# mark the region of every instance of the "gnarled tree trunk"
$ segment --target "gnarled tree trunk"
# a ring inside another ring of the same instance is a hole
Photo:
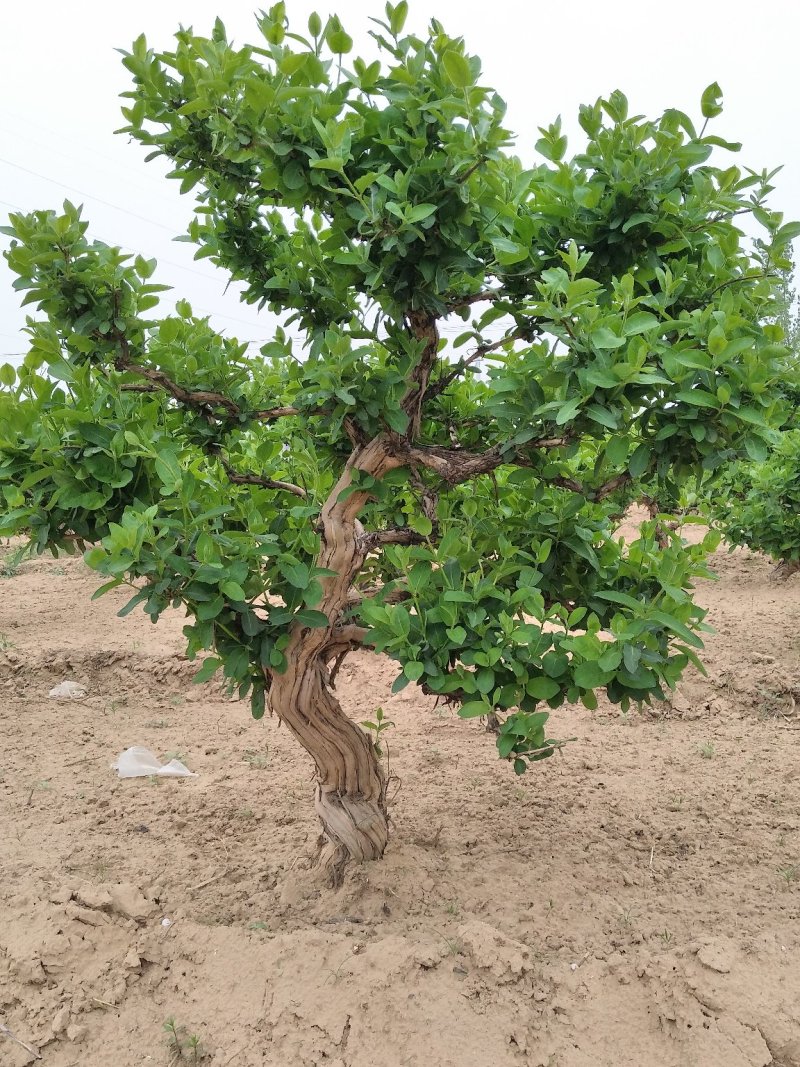
[[[400,462],[389,453],[385,441],[379,437],[354,451],[320,515],[321,547],[316,565],[336,572],[335,577],[322,578],[323,598],[316,608],[328,616],[329,627],[311,628],[295,625],[285,652],[288,666],[284,673],[272,673],[269,695],[270,706],[314,760],[316,770],[315,807],[321,821],[325,844],[324,861],[330,866],[334,883],[339,881],[346,862],[381,858],[389,838],[385,791],[386,782],[371,739],[345,715],[331,688],[327,663],[342,640],[340,622],[354,579],[362,567],[371,543],[357,517],[369,495],[356,491],[340,502],[340,494],[352,484],[352,472],[357,469],[378,478]]]

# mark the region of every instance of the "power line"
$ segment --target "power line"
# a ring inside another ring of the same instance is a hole
[[[164,230],[172,234],[175,232],[173,228],[114,204],[95,195],[81,190],[69,184],[57,180],[3,158],[0,158],[0,162],[12,167],[24,173],[34,176],[50,183],[71,191],[110,208],[124,213],[148,224]]]
[[[59,154],[84,162],[84,156],[87,151],[92,154],[113,164],[116,170],[122,169],[122,162],[105,153],[100,152],[88,146],[82,145],[80,154],[64,147],[57,149]],[[51,142],[46,144],[31,137],[26,133],[21,133],[6,126],[0,126],[0,130],[16,138],[21,138],[38,147],[44,149],[49,153],[53,153],[53,146]],[[136,171],[136,177],[145,180],[150,184],[158,187],[163,191],[164,186],[161,179],[155,178],[147,173]],[[56,131],[42,125],[25,120],[25,124],[36,126],[43,132],[56,137],[63,136]],[[125,180],[131,182],[131,177],[126,175]],[[101,168],[110,172],[110,168]]]

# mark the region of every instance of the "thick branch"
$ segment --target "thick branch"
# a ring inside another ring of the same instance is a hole
[[[364,544],[370,549],[388,545],[417,545],[427,543],[427,538],[413,530],[406,528],[394,528],[364,534]]]
[[[473,453],[460,449],[448,449],[437,446],[411,446],[398,439],[395,445],[395,456],[404,457],[405,462],[424,467],[434,472],[452,486],[490,472],[505,464],[522,467],[530,467],[534,463],[529,457],[511,448],[504,443],[493,446],[482,453]],[[526,449],[550,449],[565,446],[570,440],[568,434],[560,437],[542,438],[528,442]]]
[[[421,410],[426,394],[431,373],[438,356],[439,336],[436,317],[428,312],[412,311],[407,314],[408,327],[416,340],[424,342],[423,350],[418,362],[411,373],[408,389],[402,403],[403,409],[410,419],[406,437],[411,440],[418,436],[421,423]]]
[[[501,288],[497,290],[486,290],[456,299],[447,305],[448,312],[454,312],[477,303],[488,302],[492,302],[502,298],[505,294]]]

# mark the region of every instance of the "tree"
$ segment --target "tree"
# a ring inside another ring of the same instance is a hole
[[[591,709],[598,688],[623,705],[665,695],[701,646],[702,614],[689,595],[704,553],[673,538],[660,550],[650,529],[628,548],[614,539],[611,497],[628,483],[718,468],[739,445],[759,448],[780,412],[781,334],[770,322],[784,246],[798,230],[764,205],[772,175],[710,164],[711,153],[737,150],[674,109],[652,122],[630,114],[620,91],[579,111],[586,144],[570,161],[560,120],[541,130],[538,161],[527,167],[512,153],[501,98],[480,82],[480,62],[434,20],[426,36],[403,35],[407,5],[400,1],[372,33],[377,59],[347,59],[353,44],[338,18],[309,20],[307,36],[289,31],[282,3],[259,19],[260,44],[236,48],[218,20],[209,39],[181,29],[174,52],[154,53],[141,36],[123,60],[133,77],[124,131],[174,164],[172,174],[198,201],[187,239],[244,285],[243,298],[284,318],[259,355],[214,331],[181,300],[174,314],[155,319],[154,264],[90,240],[77,208],[11,215],[9,263],[43,318],[28,320],[32,348],[17,378],[6,368],[0,411],[0,480],[6,504],[0,532],[29,532],[34,550],[87,548],[86,561],[108,577],[100,592],[129,582],[135,591],[123,614],[140,603],[154,620],[170,605],[187,608],[188,655],[210,650],[197,677],[208,680],[219,668],[260,717],[267,703],[312,757],[316,768],[315,802],[335,876],[346,859],[379,858],[387,844],[385,778],[370,737],[343,713],[333,687],[342,658],[356,647],[388,654],[401,665],[394,690],[410,684],[459,706],[461,717],[496,716],[498,753],[519,773],[556,750],[542,707],[580,699]],[[767,231],[752,249],[735,222],[748,211]],[[451,354],[440,334],[447,319],[464,320]],[[705,121],[722,111],[715,84],[702,97]]]
[[[768,455],[756,448],[754,456],[745,456],[725,469],[721,476],[713,480],[702,495],[705,511],[722,532],[731,546],[743,545],[772,557],[777,564],[773,571],[774,579],[785,579],[800,571],[800,425],[798,421],[798,403],[800,399],[800,314],[797,309],[793,258],[787,250],[789,266],[779,271],[780,289],[775,324],[783,331],[783,340],[789,352],[782,388],[785,417],[779,431],[774,432]]]

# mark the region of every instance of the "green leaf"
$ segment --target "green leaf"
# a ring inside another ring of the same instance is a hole
[[[526,685],[526,691],[528,695],[536,699],[548,700],[552,698],[561,691],[561,685],[555,680],[551,678],[542,676],[537,678],[531,679]]]
[[[302,625],[313,628],[321,628],[329,626],[330,621],[324,613],[314,609],[304,608],[297,612],[295,617]]]
[[[584,398],[578,395],[561,406],[556,414],[555,421],[557,425],[563,425],[574,418]]]
[[[717,82],[712,82],[704,91],[701,98],[701,111],[704,118],[714,118],[722,112],[722,90]]]
[[[154,464],[156,473],[164,487],[174,491],[176,486],[180,484],[182,480],[182,472],[175,452],[166,448],[162,448],[159,452]]]
[[[614,675],[614,671],[604,671],[597,662],[588,661],[580,664],[575,670],[573,675],[574,683],[584,689],[595,689],[606,685]]]
[[[423,203],[414,206],[405,214],[405,221],[408,223],[416,223],[430,217],[436,212],[437,208],[436,204]]]
[[[648,467],[650,461],[651,447],[646,443],[641,443],[634,451],[629,461],[628,468],[632,478],[636,479],[640,477]]]
[[[629,595],[618,591],[608,590],[608,591],[595,592],[594,596],[598,598],[609,602],[623,605],[630,608],[636,612],[640,612],[643,606],[642,602],[634,598]]]
[[[627,457],[630,445],[629,437],[624,436],[610,438],[605,449],[605,453],[610,463],[616,466],[623,464]]]
[[[609,329],[605,327],[599,327],[592,330],[591,335],[591,340],[594,347],[599,350],[607,350],[619,348],[626,344],[626,339],[615,334]]]
[[[465,57],[451,48],[443,53],[442,64],[447,77],[452,84],[458,89],[466,89],[471,86],[473,81],[470,66]]]
[[[458,711],[459,718],[473,718],[481,716],[487,716],[493,712],[492,706],[485,701],[472,701],[463,704]]]
[[[403,670],[405,675],[410,681],[415,682],[420,678],[421,678],[424,672],[424,667],[422,663],[414,661],[411,661],[404,664]]]
[[[401,33],[405,24],[408,12],[408,5],[407,0],[400,0],[395,6],[390,17],[390,27],[392,34],[396,37]]]
[[[701,638],[687,627],[669,614],[659,611],[650,611],[650,617],[679,636],[686,643],[696,648],[704,649],[704,644]]]
[[[618,417],[606,408],[598,404],[590,404],[584,410],[585,414],[594,421],[608,428],[613,430],[618,428]]]
[[[352,38],[342,29],[331,30],[327,35],[327,43],[333,53],[337,55],[342,55],[347,54],[352,50],[353,44]]]
[[[660,321],[655,315],[645,312],[638,312],[629,316],[626,321],[623,328],[626,336],[641,334],[660,327]]]
[[[220,658],[209,656],[204,661],[202,665],[193,678],[193,682],[199,684],[206,682],[211,678],[222,665],[222,661]]]
[[[229,599],[235,602],[241,602],[246,600],[246,595],[243,589],[237,582],[231,581],[223,581],[220,586],[220,591]]]

